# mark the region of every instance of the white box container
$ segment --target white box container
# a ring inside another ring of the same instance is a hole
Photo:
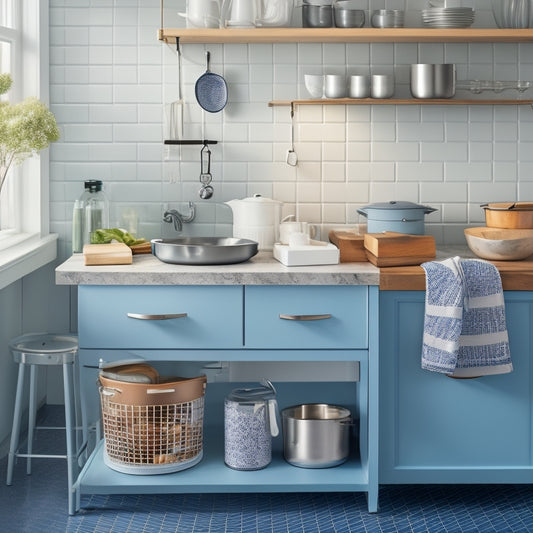
[[[324,243],[317,240],[317,244],[313,244],[297,246],[291,246],[278,243],[274,244],[273,253],[275,259],[287,266],[297,266],[320,265],[338,264],[340,259],[340,251],[336,246],[330,243]]]

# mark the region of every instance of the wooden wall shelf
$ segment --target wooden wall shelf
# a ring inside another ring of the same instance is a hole
[[[375,42],[391,42],[395,43],[410,42],[495,42],[533,42],[533,29],[499,29],[495,28],[479,29],[474,28],[448,29],[420,28],[357,28],[353,29],[337,28],[294,28],[219,29],[175,29],[165,28],[158,31],[159,40],[169,43],[194,43],[198,44],[225,43],[281,43],[296,42],[300,43],[311,42],[358,42],[362,43]]]
[[[356,99],[349,98],[329,99],[326,98],[322,99],[283,100],[269,102],[269,107],[300,105],[533,105],[533,99],[510,99],[506,100],[502,99],[418,99],[374,99],[370,98]]]

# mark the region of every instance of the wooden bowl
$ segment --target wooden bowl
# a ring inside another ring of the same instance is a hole
[[[466,240],[469,247],[476,255],[484,259],[497,260],[519,260],[527,258],[533,254],[533,229],[507,229],[484,227],[473,227],[464,230]]]

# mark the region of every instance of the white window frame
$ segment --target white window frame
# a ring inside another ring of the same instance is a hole
[[[0,289],[57,258],[57,235],[49,234],[49,160],[48,149],[40,152],[39,156],[33,157],[25,161],[23,165],[14,169],[18,174],[7,179],[16,177],[16,187],[14,192],[17,217],[14,230],[0,231]],[[15,30],[0,29],[0,37],[13,43],[11,49],[14,86],[9,95],[12,100],[18,100],[28,96],[35,96],[47,104],[49,103],[49,54],[48,25],[49,5],[48,0],[0,0],[0,2],[13,2]]]

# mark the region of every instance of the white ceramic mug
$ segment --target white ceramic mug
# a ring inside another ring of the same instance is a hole
[[[195,28],[218,28],[220,24],[220,17],[221,13],[220,0],[188,0],[187,4],[186,13],[188,26]]]
[[[308,224],[307,222],[288,221],[286,222],[282,222],[279,226],[279,230],[280,242],[283,244],[289,244],[291,234],[296,233],[302,233],[307,235],[311,239],[315,237],[317,233],[317,225]]]
[[[255,0],[231,0],[230,18],[229,16],[228,26],[243,27],[251,27],[255,26],[259,15],[259,8],[260,4]]]

